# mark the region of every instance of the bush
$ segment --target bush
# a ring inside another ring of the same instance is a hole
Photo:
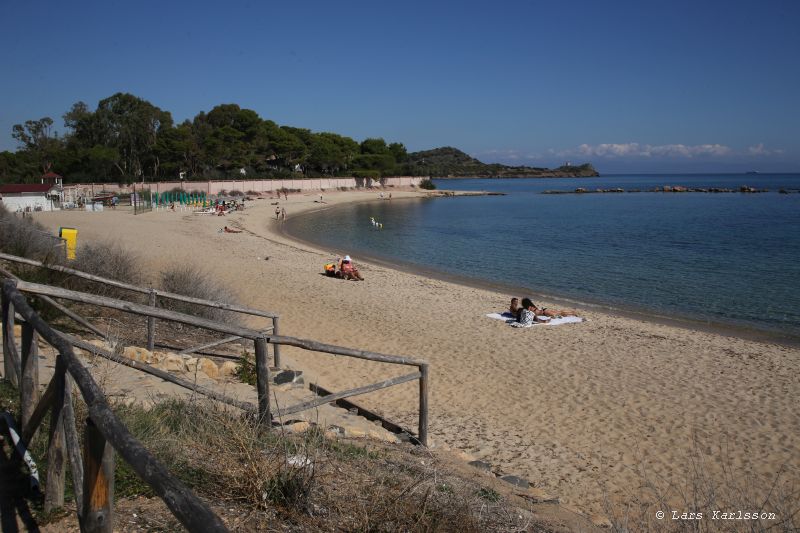
[[[42,226],[30,218],[23,218],[9,212],[5,207],[0,204],[0,250],[8,254],[54,263],[60,263],[63,259],[63,241],[57,237],[48,233]]]
[[[79,246],[75,259],[69,266],[74,269],[98,276],[138,286],[142,285],[144,281],[142,274],[143,270],[139,256],[135,253],[116,243],[102,242],[89,243]],[[72,278],[69,284],[74,289],[131,300],[131,292],[76,278]]]
[[[185,265],[176,265],[162,272],[161,277],[161,288],[166,291],[201,299],[230,304],[236,303],[231,290],[212,275],[193,265],[187,264]],[[164,299],[163,303],[164,307],[173,310],[218,321],[229,323],[235,322],[236,314],[214,308]]]
[[[427,178],[422,180],[421,180],[419,184],[419,188],[426,190],[435,190],[437,186],[433,183],[431,179]]]

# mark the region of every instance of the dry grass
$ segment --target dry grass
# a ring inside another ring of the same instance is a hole
[[[284,435],[278,429],[267,433],[228,409],[209,402],[188,402],[169,400],[146,410],[136,407],[117,407],[117,412],[133,433],[177,475],[200,495],[247,518],[237,529],[256,530],[268,525],[270,530],[346,531],[524,531],[531,525],[530,514],[510,506],[496,492],[442,470],[434,457],[423,449],[374,444],[368,445],[328,439],[314,428],[302,435]],[[119,492],[127,496],[148,493],[146,488],[136,486],[135,479],[124,474],[117,484]]]
[[[650,473],[644,460],[639,461],[636,470],[640,483],[636,492],[624,496],[625,503],[607,501],[605,509],[613,524],[613,531],[620,532],[642,531],[663,532],[775,532],[786,533],[800,531],[800,488],[797,484],[798,473],[785,468],[767,480],[756,474],[751,464],[735,465],[726,452],[725,446],[717,446],[712,457],[701,450],[708,449],[695,439],[692,450],[684,460],[689,472],[678,483]],[[723,519],[723,513],[731,513],[738,518],[740,512],[757,514],[758,519]],[[682,513],[695,513],[695,519],[681,519]]]
[[[91,242],[84,244],[78,248],[75,260],[71,262],[69,266],[74,269],[98,276],[134,285],[141,285],[144,279],[142,262],[135,251],[129,250],[118,244],[107,242]],[[78,290],[127,300],[136,299],[132,292],[77,278],[70,278],[69,283],[70,287]]]
[[[161,277],[161,288],[166,291],[221,303],[235,303],[235,297],[231,290],[213,276],[195,265],[176,265],[162,272]],[[165,300],[163,303],[164,307],[177,311],[222,322],[231,323],[236,321],[236,314],[213,308],[180,302]]]
[[[39,224],[28,217],[24,218],[10,212],[0,203],[0,249],[5,253],[52,263],[58,263],[63,262],[63,242],[58,238],[50,234]]]

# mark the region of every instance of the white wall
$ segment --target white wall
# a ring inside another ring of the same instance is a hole
[[[15,212],[19,210],[23,211],[29,207],[31,211],[35,211],[36,207],[41,207],[43,211],[52,211],[52,206],[51,201],[43,194],[24,194],[26,195],[11,194],[5,193],[2,198],[2,202],[6,208],[11,212]]]

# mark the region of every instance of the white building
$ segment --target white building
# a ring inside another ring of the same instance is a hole
[[[6,209],[12,212],[51,211],[58,207],[60,196],[58,188],[49,184],[7,184],[0,186],[0,200]]]

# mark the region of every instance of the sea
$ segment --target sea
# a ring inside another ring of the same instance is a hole
[[[434,179],[438,190],[483,191],[502,194],[388,201],[389,188],[373,202],[319,210],[287,221],[286,232],[331,251],[331,255],[348,253],[358,259],[370,259],[431,275],[504,290],[498,301],[504,303],[511,295],[545,297],[569,304],[595,306],[609,311],[682,321],[688,324],[800,343],[800,174],[656,174],[652,175],[613,175],[591,178]],[[665,186],[738,189],[744,185],[769,191],[758,193],[666,193],[662,192],[549,194],[543,192],[622,188],[646,191]]]

